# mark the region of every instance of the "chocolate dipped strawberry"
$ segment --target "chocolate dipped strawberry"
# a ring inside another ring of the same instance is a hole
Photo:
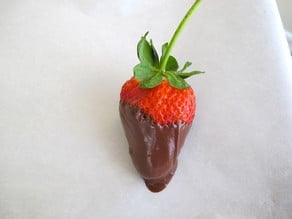
[[[119,108],[121,121],[129,144],[129,150],[134,166],[143,178],[148,189],[153,192],[158,192],[164,189],[170,181],[176,170],[178,156],[195,117],[196,103],[195,93],[185,79],[191,76],[202,73],[202,71],[192,71],[186,72],[186,70],[192,63],[187,61],[179,71],[179,66],[177,61],[170,53],[179,34],[194,11],[197,9],[202,1],[198,0],[191,7],[179,25],[172,38],[169,44],[165,43],[162,47],[162,53],[160,59],[151,39],[147,40],[147,33],[142,37],[137,46],[137,52],[140,63],[134,67],[134,76],[127,81],[122,87],[120,95],[120,104]]]

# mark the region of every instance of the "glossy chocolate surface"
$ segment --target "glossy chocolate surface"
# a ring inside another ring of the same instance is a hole
[[[129,150],[134,166],[143,178],[148,189],[153,192],[158,192],[164,189],[167,185],[176,171],[177,163],[177,158],[181,148],[190,129],[191,124],[180,124],[182,123],[162,125],[156,123],[148,116],[143,113],[140,108],[123,102],[122,100],[119,107],[120,116],[129,145]]]

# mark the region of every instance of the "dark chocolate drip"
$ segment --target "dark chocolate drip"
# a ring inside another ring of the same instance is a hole
[[[149,190],[153,192],[158,192],[164,189],[170,181],[176,170],[177,164],[177,160],[180,150],[184,143],[186,136],[190,130],[191,124],[176,123],[164,125],[161,125],[153,121],[151,117],[146,115],[139,107],[121,101],[119,106],[120,116],[129,145],[129,150],[134,166],[143,178]]]

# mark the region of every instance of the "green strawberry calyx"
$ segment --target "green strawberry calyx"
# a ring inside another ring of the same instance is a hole
[[[180,89],[185,89],[191,86],[184,80],[191,76],[199,74],[204,73],[203,71],[185,71],[192,63],[188,61],[183,66],[179,71],[179,66],[177,61],[174,56],[170,55],[174,45],[179,35],[187,22],[200,5],[202,0],[196,0],[186,14],[180,23],[172,37],[170,43],[164,43],[162,46],[162,50],[161,57],[159,57],[151,39],[149,42],[146,38],[147,38],[148,32],[143,36],[141,38],[137,46],[137,53],[140,63],[136,65],[133,69],[135,78],[140,81],[140,88],[153,88],[159,85],[164,79],[168,80],[169,84],[173,87]]]

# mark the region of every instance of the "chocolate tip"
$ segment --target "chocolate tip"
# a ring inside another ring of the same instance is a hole
[[[156,193],[161,192],[165,187],[166,189],[167,184],[160,182],[152,182],[152,180],[144,180],[145,183],[147,187],[151,192]]]

